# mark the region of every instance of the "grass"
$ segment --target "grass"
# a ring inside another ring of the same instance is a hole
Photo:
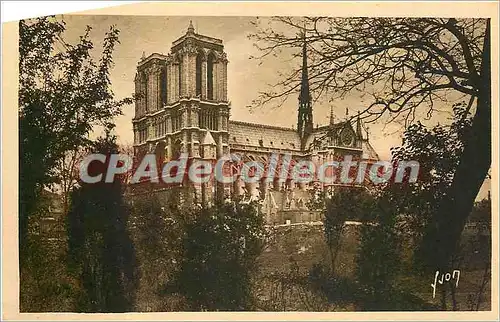
[[[440,310],[440,297],[433,299],[431,284],[434,280],[434,275],[422,276],[411,271],[409,264],[403,265],[408,268],[403,270],[397,275],[390,293],[384,295],[384,301],[378,302],[367,297],[355,280],[355,262],[359,243],[355,227],[349,227],[344,236],[336,264],[336,277],[334,281],[321,281],[325,284],[331,283],[330,291],[316,289],[306,282],[313,265],[330,266],[330,257],[321,226],[301,225],[303,226],[284,226],[274,229],[273,237],[259,259],[260,270],[256,278],[257,292],[260,303],[259,309],[268,310],[309,310],[313,308],[329,311],[360,310]],[[464,256],[459,284],[456,295],[459,310],[471,310],[470,297],[476,297],[484,275],[484,257],[478,256],[478,250],[469,241],[473,236],[464,235]],[[490,292],[490,283],[487,283],[480,310],[490,310],[491,305]],[[446,305],[451,309],[451,297]],[[318,302],[314,305],[310,304],[313,299]],[[489,250],[479,249],[483,254]],[[308,296],[309,300],[304,299]]]
[[[253,275],[254,310],[261,311],[350,311],[373,310],[439,310],[439,296],[433,299],[431,286],[434,276],[423,276],[413,273],[409,264],[396,278],[390,292],[381,297],[381,302],[364,294],[362,287],[355,281],[356,258],[359,245],[356,228],[349,227],[344,236],[336,264],[336,277],[331,279],[327,273],[319,274],[316,280],[310,276],[311,269],[316,265],[316,269],[326,271],[330,264],[330,256],[324,237],[322,226],[300,225],[275,228],[271,239],[258,259],[259,270]],[[139,258],[141,265],[139,286],[137,290],[135,311],[142,312],[169,311],[182,311],[185,306],[185,301],[179,294],[165,295],[161,291],[174,264],[166,258],[150,263],[147,258]],[[47,293],[48,288],[52,289],[54,285],[60,288],[68,283],[61,277],[64,272],[62,258],[57,259],[58,270],[47,264],[34,266],[45,269],[43,273],[47,280],[42,294],[35,280],[26,280],[24,293],[30,293],[31,297],[23,297],[21,302],[23,311],[72,311],[72,296],[75,286],[70,290],[58,289],[52,294]],[[491,254],[490,250],[471,242],[473,235],[466,235],[463,242],[465,255],[456,296],[459,310],[470,310],[477,299],[477,294],[484,276],[484,258]],[[491,310],[491,287],[487,282],[479,310]],[[451,309],[451,299],[448,299],[447,307]],[[40,260],[50,260],[44,256],[40,256]],[[492,276],[486,275],[488,281]]]

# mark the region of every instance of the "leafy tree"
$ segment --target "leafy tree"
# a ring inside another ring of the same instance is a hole
[[[331,271],[334,276],[336,259],[341,248],[342,239],[346,226],[346,220],[361,220],[369,218],[371,213],[371,209],[374,199],[366,190],[359,188],[341,188],[333,193],[332,197],[326,200],[326,206],[324,210],[324,228],[326,241],[329,249],[331,260]]]
[[[21,312],[65,312],[74,310],[75,304],[75,296],[78,292],[77,281],[68,271],[66,265],[66,244],[58,225],[64,226],[64,218],[60,218],[52,212],[55,205],[54,194],[44,191],[41,196],[37,212],[32,215],[29,227],[29,232],[26,242],[30,251],[29,256],[25,257],[26,264],[20,272],[20,279],[22,283],[20,290],[19,303]],[[43,219],[49,217],[53,217],[49,227]]]
[[[401,147],[392,148],[392,159],[394,164],[409,160],[417,161],[420,165],[418,178],[417,182],[390,183],[385,187],[384,196],[388,198],[399,214],[404,216],[403,227],[407,235],[417,243],[422,242],[423,236],[430,234],[429,231],[436,228],[432,225],[432,216],[438,211],[439,207],[450,192],[451,185],[464,148],[464,142],[469,134],[472,124],[469,114],[464,103],[454,104],[453,110],[454,114],[451,125],[439,125],[429,128],[418,122],[410,126],[405,130]],[[430,252],[428,247],[434,245],[433,241],[427,246],[428,240],[424,238],[424,244],[419,246],[415,259],[417,264],[435,263],[438,259],[439,254],[435,252]],[[431,271],[435,269],[434,265],[427,267]]]
[[[131,196],[131,216],[129,222],[130,231],[135,247],[140,269],[140,277],[138,291],[142,294],[145,301],[138,302],[138,309],[142,311],[177,311],[182,310],[182,300],[179,307],[174,298],[168,298],[163,296],[162,292],[165,282],[174,279],[183,255],[183,243],[184,227],[183,212],[178,203],[177,194],[169,194],[165,199],[161,192],[156,194],[152,193]],[[143,302],[147,302],[146,307],[142,308]]]
[[[79,147],[90,145],[88,135],[96,125],[109,126],[113,117],[121,113],[121,107],[125,104],[131,103],[131,99],[116,101],[111,90],[109,73],[113,63],[112,54],[117,43],[119,31],[112,25],[104,37],[102,51],[97,61],[93,57],[94,45],[90,39],[91,28],[88,26],[77,44],[68,44],[63,38],[66,24],[53,17],[42,17],[36,19],[19,21],[19,147],[20,151],[19,170],[20,189],[19,194],[19,237],[21,266],[26,253],[24,247],[29,215],[35,211],[39,196],[44,187],[59,183],[58,167],[69,151],[78,151]]]
[[[361,227],[360,238],[360,246],[357,258],[357,264],[356,275],[358,280],[364,288],[368,297],[364,305],[369,305],[364,309],[384,309],[387,304],[391,302],[390,298],[392,287],[392,282],[398,271],[400,259],[400,240],[398,236],[396,227],[397,219],[394,209],[387,201],[382,198],[377,201],[371,211],[373,218],[371,221],[365,221]]]
[[[480,310],[482,302],[485,302],[485,295],[488,296],[486,287],[491,281],[491,249],[492,245],[491,230],[491,199],[488,197],[476,203],[470,217],[470,221],[476,226],[476,234],[469,239],[470,246],[475,250],[469,260],[474,268],[478,268],[482,269],[482,275],[479,282],[479,287],[475,290],[476,292],[468,295],[467,303],[469,310]]]
[[[71,206],[67,221],[70,267],[80,281],[82,290],[78,305],[77,310],[87,312],[120,312],[131,311],[133,307],[137,280],[135,250],[127,230],[129,211],[123,200],[123,193],[124,187],[120,178],[116,177],[110,184],[103,181],[94,184],[81,182],[79,188],[73,190]],[[108,156],[108,163],[110,154],[119,152],[115,142],[116,138],[108,135],[97,141],[92,149],[93,153],[101,153]],[[103,180],[106,176],[107,164],[91,163],[89,170],[92,176],[103,172]]]
[[[448,265],[475,199],[491,165],[491,68],[490,19],[420,18],[346,18],[316,17],[310,18],[276,17],[260,25],[260,30],[252,36],[263,53],[261,58],[277,54],[286,49],[300,49],[306,40],[308,48],[310,88],[319,97],[333,99],[353,91],[359,91],[364,97],[370,97],[371,101],[360,114],[369,121],[374,121],[384,115],[389,115],[391,120],[401,118],[410,123],[415,119],[416,111],[425,108],[431,116],[438,101],[446,100],[446,94],[451,92],[469,98],[467,110],[474,111],[470,131],[464,142],[464,147],[448,193],[432,216],[433,224],[437,228],[427,236],[431,250],[437,254],[434,265],[442,270]],[[284,100],[289,94],[296,93],[300,85],[300,67],[290,72],[270,90],[262,95],[257,103],[265,103],[274,100]],[[305,31],[305,35],[298,36],[298,31]]]
[[[265,234],[263,217],[257,213],[255,205],[235,203],[222,203],[209,208],[193,209],[185,215],[186,221],[183,239],[183,254],[175,285],[169,285],[170,291],[175,291],[183,295],[188,301],[190,310],[248,310],[251,306],[251,277],[256,268],[256,258],[261,253]]]
[[[84,152],[83,148],[77,147],[73,150],[67,151],[62,159],[58,160],[55,167],[54,171],[54,175],[57,179],[57,183],[62,199],[63,212],[63,216],[66,216],[68,212],[70,204],[70,197],[72,189],[78,184],[79,172],[79,165],[82,160],[84,156]]]
[[[485,224],[487,225],[491,225],[491,199],[490,195],[487,196],[489,197],[476,202],[470,217],[470,222]]]

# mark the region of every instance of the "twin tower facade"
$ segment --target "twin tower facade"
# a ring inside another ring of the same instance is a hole
[[[346,119],[337,123],[332,112],[329,124],[313,126],[311,97],[308,82],[306,45],[304,42],[301,87],[298,97],[298,119],[296,128],[274,126],[230,120],[230,104],[228,100],[227,56],[224,49],[222,40],[197,34],[191,23],[185,34],[173,42],[170,52],[166,55],[157,53],[141,58],[138,63],[135,81],[136,103],[133,121],[135,158],[140,160],[146,153],[155,153],[160,166],[167,161],[176,159],[182,154],[188,156],[189,160],[216,160],[223,156],[236,155],[240,161],[256,161],[266,164],[275,154],[291,156],[294,162],[309,160],[318,164],[350,155],[358,159],[374,161],[379,159],[369,142],[360,120]],[[318,220],[306,207],[313,184],[303,185],[289,181],[270,182],[264,178],[259,182],[247,183],[239,178],[229,185],[210,183],[194,187],[185,182],[181,186],[188,189],[197,201],[206,202],[217,195],[235,196],[244,200],[260,200],[268,223],[278,223]],[[156,191],[173,190],[156,185],[152,189]],[[141,191],[140,183],[135,191]],[[236,178],[238,173],[234,166]]]
[[[191,24],[185,35],[173,42],[171,52],[167,55],[155,53],[147,57],[143,57],[138,64],[135,82],[136,101],[135,116],[133,120],[135,153],[140,155],[154,150],[166,159],[174,159],[182,153],[188,153],[190,157],[198,158],[218,156],[228,152],[228,141],[229,103],[227,97],[227,67],[228,61],[221,40],[196,34]]]

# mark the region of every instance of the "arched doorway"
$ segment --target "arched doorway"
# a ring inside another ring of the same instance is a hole
[[[166,157],[166,143],[163,141],[161,141],[156,144],[155,151],[154,151],[156,162],[159,170],[162,167]]]
[[[172,160],[176,160],[179,159],[182,151],[182,141],[179,139],[177,139],[172,145],[171,154],[172,152],[171,158]]]

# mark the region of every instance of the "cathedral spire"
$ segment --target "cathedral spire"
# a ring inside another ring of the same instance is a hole
[[[356,133],[358,137],[358,138],[362,140],[363,138],[362,132],[362,128],[361,121],[359,113],[358,114],[358,115],[356,123]]]
[[[194,27],[193,26],[192,21],[191,19],[189,25],[188,29],[188,33],[194,33],[195,31]]]
[[[334,113],[333,106],[331,106],[330,111],[330,125],[334,125],[335,124]]]
[[[299,97],[298,122],[298,132],[303,142],[304,142],[311,133],[313,128],[312,111],[311,98],[308,79],[307,54],[307,44],[306,40],[305,27],[302,33],[303,44],[302,53],[303,62],[302,63],[302,70],[301,87]]]

